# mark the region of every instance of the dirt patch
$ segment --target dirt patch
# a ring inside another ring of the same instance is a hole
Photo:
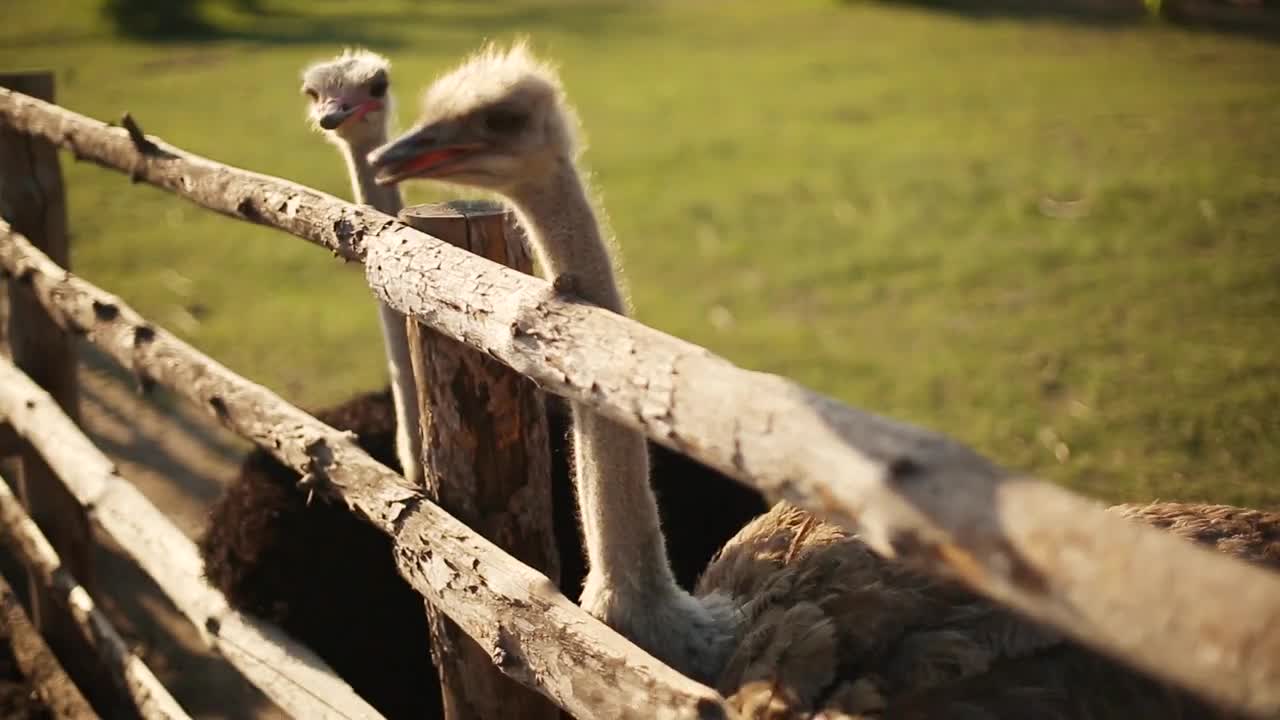
[[[205,522],[208,509],[234,475],[248,445],[157,387],[143,395],[132,377],[87,345],[81,350],[80,395],[81,425],[93,441],[116,463],[124,477],[134,484],[193,541]],[[97,584],[96,598],[117,628],[189,714],[200,719],[280,718],[287,717],[219,655],[207,649],[190,623],[151,580],[116,545],[99,533],[94,559]]]
[[[33,683],[23,675],[14,655],[12,646],[13,638],[6,625],[0,624],[0,716],[9,720],[41,720],[54,717],[48,706],[41,700]]]

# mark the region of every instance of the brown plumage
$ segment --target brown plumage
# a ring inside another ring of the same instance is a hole
[[[886,717],[975,718],[1216,717],[1196,701],[1062,640],[1054,632],[1025,621],[954,584],[927,577],[876,556],[857,536],[783,503],[744,527],[709,567],[692,595],[674,581],[650,481],[650,463],[643,436],[602,416],[586,404],[572,404],[576,489],[590,565],[580,601],[584,608],[656,656],[692,677],[714,684],[751,718]],[[424,178],[494,191],[506,198],[523,221],[541,268],[583,299],[620,314],[628,311],[604,234],[576,163],[578,127],[554,69],[519,44],[508,51],[489,46],[434,83],[427,92],[423,117],[416,127],[369,156],[381,183]]]
[[[397,574],[390,539],[341,504],[299,485],[299,475],[260,448],[248,453],[237,476],[214,505],[198,544],[207,578],[237,609],[268,619],[311,648],[379,712],[391,718],[440,718],[441,698],[428,643],[429,633],[421,597]],[[314,413],[318,419],[335,428],[355,433],[360,447],[386,466],[400,472],[396,448],[396,423],[391,391],[358,395],[337,406]]]
[[[698,595],[727,594],[741,611],[745,633],[715,684],[748,719],[779,720],[817,716],[832,718],[1042,718],[1046,720],[1129,718],[1235,718],[1244,716],[1221,710],[1087,649],[974,594],[955,583],[934,579],[877,556],[854,533],[818,520],[806,512],[781,504],[743,529],[709,567],[698,586]],[[1109,510],[1272,569],[1280,569],[1280,514],[1216,505],[1156,503],[1116,506]]]
[[[1165,502],[1154,502],[1143,504],[1134,503],[1114,506],[1110,510],[1130,519],[1139,520],[1155,527],[1213,548],[1223,553],[1273,569],[1280,569],[1280,512],[1270,512],[1224,505]]]

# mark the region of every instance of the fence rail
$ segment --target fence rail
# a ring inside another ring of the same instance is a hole
[[[73,577],[49,542],[15,496],[4,478],[0,476],[0,530],[17,550],[23,561],[58,600],[71,609],[71,615],[89,645],[95,650],[118,684],[132,701],[139,717],[145,720],[182,720],[190,718],[145,664],[126,644],[83,586]],[[0,360],[0,374],[20,372],[6,361]]]
[[[116,470],[113,464],[79,429],[48,394],[8,361],[0,361],[0,422],[8,423],[40,454],[89,515],[150,576],[175,605],[201,632],[201,636],[283,709],[296,717],[342,720],[382,718],[380,714],[354,693],[319,657],[272,626],[232,610],[223,596],[203,580],[201,562],[194,544]],[[6,251],[26,240],[7,234],[9,228],[0,221],[0,242]],[[107,313],[105,303],[95,310]]]
[[[463,252],[385,216],[286,181],[229,167],[144,136],[131,121],[121,130],[20,94],[0,90],[0,123],[228,215],[285,230],[351,259],[364,261],[369,282],[381,299],[420,322],[492,356],[555,392],[583,403],[741,480],[861,532],[874,549],[929,571],[959,577],[974,588],[1105,652],[1226,704],[1262,715],[1280,710],[1280,577],[1106,513],[1096,504],[1048,483],[1012,475],[948,438],[851,408],[781,378],[743,370],[699,347],[560,294],[548,284]],[[556,593],[532,626],[497,628],[483,606],[523,594],[542,597],[528,571],[433,506],[410,495],[396,497],[395,476],[372,467],[331,431],[280,402],[276,416],[239,416],[245,398],[267,392],[227,373],[215,377],[186,364],[203,356],[147,326],[137,347],[118,319],[96,315],[84,285],[47,267],[29,281],[64,326],[117,335],[108,349],[120,360],[176,387],[258,442],[284,442],[273,450],[292,467],[325,471],[349,502],[396,538],[402,572],[476,639],[527,666],[509,670],[563,704],[572,672],[554,668],[555,677],[529,671],[545,652],[556,654],[570,629],[581,631],[574,649],[599,650],[600,628],[571,624],[557,634],[546,631],[581,614]],[[473,558],[497,563],[470,575],[513,591],[463,599],[448,583]],[[20,276],[26,259],[17,242],[0,242],[3,265]],[[434,558],[414,554],[426,546],[437,550]],[[260,425],[263,419],[283,423],[277,430]],[[703,689],[684,685],[691,699]]]

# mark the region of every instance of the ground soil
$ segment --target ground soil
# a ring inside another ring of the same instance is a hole
[[[193,540],[204,524],[207,509],[233,477],[247,446],[189,407],[158,389],[142,395],[132,377],[86,346],[81,349],[80,396],[81,423],[92,440],[116,462],[121,471]],[[119,630],[193,718],[207,719],[270,719],[287,717],[226,662],[204,646],[194,629],[161,592],[115,545],[99,533],[94,557],[97,588],[93,594]],[[13,661],[7,634],[0,636],[0,719],[51,717]],[[7,562],[3,568],[12,585],[22,593],[25,583]]]
[[[43,720],[54,717],[49,709],[38,696],[32,684],[22,673],[15,658],[11,647],[12,637],[6,628],[0,626],[0,718],[7,720]]]

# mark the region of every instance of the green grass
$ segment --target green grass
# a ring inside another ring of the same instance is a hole
[[[998,459],[1107,499],[1186,498],[1269,505],[1280,503],[1280,69],[1280,45],[1143,24],[1113,27],[1008,18],[980,19],[885,4],[751,0],[617,4],[577,2],[263,2],[272,13],[256,18],[219,4],[210,8],[213,36],[153,45],[117,38],[89,4],[60,0],[8,0],[0,37],[0,69],[55,68],[61,103],[109,120],[127,109],[153,134],[218,159],[348,195],[343,167],[332,149],[304,129],[299,68],[347,43],[368,43],[395,59],[403,127],[412,117],[417,89],[484,38],[528,33],[540,49],[559,59],[590,136],[587,158],[624,255],[638,318],[753,368],[782,373],[851,403],[948,432]],[[381,381],[380,343],[361,275],[295,238],[226,220],[103,170],[67,163],[76,268],[238,370],[305,404],[326,403]]]

